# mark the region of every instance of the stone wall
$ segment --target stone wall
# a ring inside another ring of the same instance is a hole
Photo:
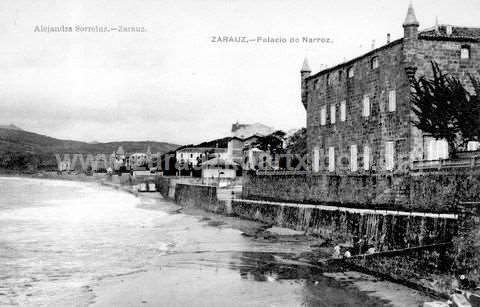
[[[325,239],[353,244],[354,237],[367,239],[379,250],[389,250],[447,242],[451,241],[456,232],[457,221],[454,215],[420,214],[413,212],[404,212],[380,210],[358,209],[317,205],[293,204],[263,201],[241,200],[232,200],[232,212],[241,217],[279,226],[300,230],[320,235]]]
[[[175,197],[176,184],[201,184],[201,178],[189,177],[166,176],[156,176],[154,180],[158,191],[161,193],[164,198],[172,199],[176,198]]]
[[[243,197],[248,199],[267,200],[302,203],[339,205],[351,207],[362,208],[409,209],[409,182],[405,180],[405,176],[395,175],[385,176],[380,175],[370,176],[350,176],[316,175],[266,176],[257,176],[253,174],[244,174]]]
[[[417,76],[427,75],[428,76],[432,76],[431,61],[433,60],[438,63],[443,72],[447,72],[454,75],[460,79],[462,83],[471,86],[468,74],[478,77],[480,76],[480,42],[473,42],[456,40],[446,41],[419,39],[416,43],[416,49],[418,50],[413,59],[415,67],[417,67]],[[470,47],[470,59],[460,59],[460,53],[461,47],[466,45]]]
[[[480,201],[480,170],[465,170],[467,171],[419,173],[412,175],[401,174],[360,176],[350,175],[335,176],[327,174],[319,175],[298,175],[282,176],[268,175],[260,176],[250,173],[245,173],[242,198],[246,199],[279,201],[283,202],[332,205],[358,208],[410,210],[437,213],[454,212],[458,202]]]
[[[168,177],[161,176],[157,176],[155,179],[155,182],[157,189],[164,198],[168,198],[169,192],[169,187],[170,185]]]
[[[200,208],[208,211],[222,214],[226,212],[225,202],[218,200],[217,195],[217,187],[213,186],[199,185],[181,184],[177,184],[175,190],[175,202],[180,205],[184,207],[191,208]]]

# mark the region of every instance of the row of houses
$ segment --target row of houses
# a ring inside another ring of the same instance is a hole
[[[239,124],[238,122],[232,125],[231,135],[227,140],[227,148],[209,147],[186,147],[175,151],[175,167],[177,176],[200,176],[205,179],[207,178],[228,179],[235,179],[244,169],[253,169],[258,166],[260,160],[266,160],[269,156],[267,153],[257,148],[259,141],[268,134],[274,132],[273,128],[267,126],[259,123],[251,124]]]

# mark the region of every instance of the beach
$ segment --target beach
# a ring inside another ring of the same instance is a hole
[[[0,288],[0,305],[6,306],[261,306],[416,306],[432,298],[406,287],[355,272],[344,272],[305,256],[318,252],[318,238],[291,235],[278,229],[265,236],[265,225],[232,217],[227,217],[192,209],[184,209],[162,198],[156,192],[139,196],[96,183],[10,177],[0,179],[0,257],[2,282]]]

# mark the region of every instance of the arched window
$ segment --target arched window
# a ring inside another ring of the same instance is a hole
[[[338,81],[342,81],[343,73],[342,69],[341,71],[340,69],[338,72]]]
[[[461,48],[461,59],[470,59],[470,46],[466,45],[462,45]]]
[[[331,85],[331,81],[330,74],[327,74],[326,78],[326,82],[327,86],[330,86]]]
[[[378,57],[373,57],[371,60],[371,69],[376,69],[380,66],[379,65]]]
[[[353,78],[354,76],[354,69],[353,67],[349,67],[347,70],[347,78]]]

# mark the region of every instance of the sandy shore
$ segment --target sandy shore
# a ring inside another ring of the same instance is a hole
[[[316,269],[309,259],[305,261],[304,254],[318,253],[318,238],[307,237],[295,232],[275,227],[272,232],[266,232],[266,225],[233,217],[222,216],[198,209],[184,209],[172,203],[162,203],[162,208],[158,208],[157,195],[147,194],[139,194],[145,208],[191,215],[211,227],[234,229],[246,234],[254,241],[289,242],[300,246],[298,251],[294,254],[288,249],[288,255],[273,256],[274,263],[270,263],[269,273],[257,283],[247,282],[252,278],[257,279],[256,273],[266,275],[262,267],[253,265],[249,270],[253,277],[242,279],[234,268],[216,263],[209,265],[199,265],[195,257],[184,259],[180,262],[175,261],[175,255],[166,256],[164,264],[144,272],[102,280],[94,290],[96,298],[92,306],[260,306],[358,306],[358,300],[365,300],[364,306],[420,306],[423,302],[434,300],[427,295],[404,286],[386,281],[359,272],[323,272]],[[281,272],[285,266],[291,266],[293,271],[283,277]],[[272,250],[281,254],[281,249],[277,246]],[[350,301],[349,296],[355,296]]]
[[[317,259],[328,258],[331,252],[328,248],[321,248],[323,241],[317,237],[307,236],[299,232],[232,217],[223,216],[197,209],[183,208],[170,201],[165,201],[159,193],[136,193],[131,187],[104,182],[107,190],[114,189],[135,194],[140,202],[130,212],[139,216],[159,216],[146,223],[144,218],[137,220],[133,226],[127,216],[117,220],[118,235],[123,237],[133,256],[139,250],[149,251],[149,258],[140,252],[134,259],[139,266],[115,269],[113,274],[101,275],[86,286],[82,287],[76,306],[267,306],[418,306],[434,299],[407,287],[355,272],[345,272],[338,268],[328,266]],[[99,242],[107,245],[109,250],[99,250],[100,255],[112,249],[118,240],[115,233],[115,239]],[[127,237],[137,233],[149,234],[148,240],[142,237],[130,242]],[[79,181],[102,181],[79,178]],[[50,178],[74,180],[71,176],[64,178]],[[108,218],[98,225],[108,224]],[[151,248],[144,247],[147,241]],[[158,249],[159,253],[150,253]]]

